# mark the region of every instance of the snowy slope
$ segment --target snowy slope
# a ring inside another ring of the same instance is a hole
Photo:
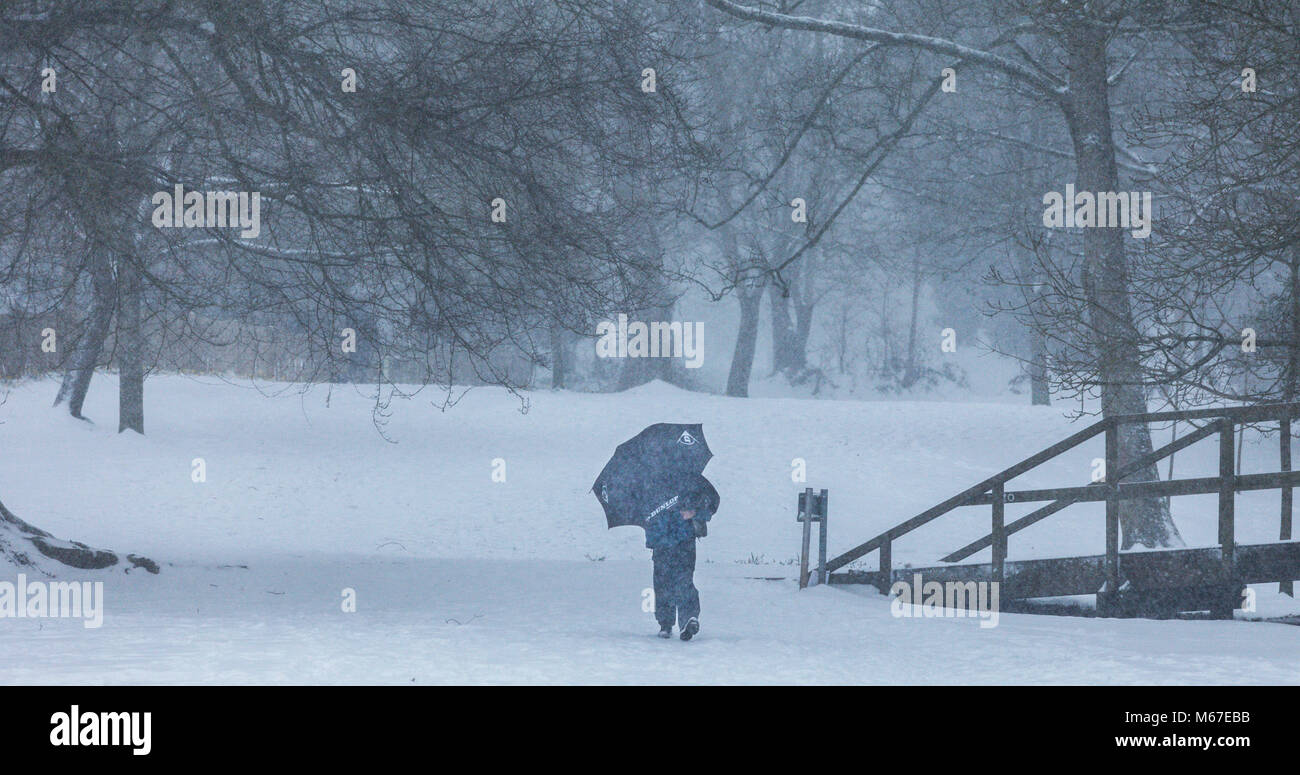
[[[380,559],[335,554],[255,561],[246,569],[168,568],[158,578],[112,577],[105,593],[109,609],[103,628],[91,631],[72,621],[11,620],[0,623],[0,644],[22,649],[23,659],[5,662],[0,677],[6,683],[706,683],[1074,683],[1297,683],[1294,656],[1300,627],[1240,622],[1113,620],[1003,615],[997,627],[981,629],[975,619],[894,619],[885,600],[828,587],[799,591],[794,583],[750,580],[743,566],[706,566],[698,576],[704,606],[702,635],[690,644],[656,639],[653,615],[640,611],[640,595],[649,578],[648,562],[606,561]],[[344,586],[357,590],[357,613],[341,613],[339,599]]]
[[[745,577],[792,576],[798,541],[793,498],[804,485],[831,491],[831,551],[843,550],[1077,429],[1058,409],[999,404],[732,399],[687,393],[658,383],[615,396],[533,392],[522,414],[518,398],[496,389],[472,390],[446,412],[431,391],[389,403],[381,434],[375,429],[372,401],[349,386],[298,391],[211,378],[157,377],[148,381],[148,437],[117,435],[114,377],[98,375],[85,411],[98,425],[76,422],[49,408],[53,383],[21,384],[0,407],[0,498],[19,516],[61,537],[150,556],[165,564],[162,575],[77,574],[106,581],[107,615],[97,631],[69,621],[0,619],[0,643],[33,656],[0,667],[3,682],[925,682],[1298,682],[1291,655],[1300,644],[1300,628],[1258,623],[1115,621],[1003,615],[997,628],[982,629],[971,619],[895,619],[882,597]],[[722,493],[723,505],[699,551],[705,634],[693,644],[656,641],[652,617],[640,608],[650,569],[639,529],[606,530],[589,485],[616,444],[654,421],[702,422],[715,458],[706,472]],[[1101,551],[1100,510],[1078,505],[1011,539],[1011,559]],[[895,562],[928,563],[987,529],[988,510],[972,508],[941,520],[895,546]],[[1243,542],[1272,540],[1277,528],[1276,496],[1239,496],[1238,535]],[[1101,443],[1065,456],[1024,481],[1026,486],[1086,483]],[[1175,516],[1190,545],[1214,542],[1213,498],[1175,500]],[[1210,474],[1216,452],[1212,444],[1179,454],[1177,475]],[[1264,470],[1277,464],[1272,443],[1248,443],[1244,471]],[[807,460],[808,485],[790,481],[793,458]],[[357,590],[358,612],[340,611],[342,589]],[[191,481],[193,459],[206,462],[207,482]],[[493,459],[505,461],[506,482],[493,482]]]

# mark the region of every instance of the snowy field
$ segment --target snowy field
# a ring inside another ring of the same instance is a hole
[[[762,398],[739,400],[683,392],[659,383],[614,395],[535,392],[521,400],[499,389],[472,389],[446,412],[432,390],[388,402],[378,431],[373,400],[349,385],[310,390],[170,375],[149,379],[147,437],[116,434],[116,378],[100,374],[86,404],[93,426],[49,408],[55,384],[31,381],[8,390],[0,410],[0,499],[18,516],[61,537],[149,556],[163,565],[161,574],[67,571],[64,579],[105,581],[106,614],[99,630],[71,620],[0,619],[0,647],[24,655],[0,665],[2,683],[1299,683],[1300,627],[1254,622],[1108,620],[1002,614],[997,627],[981,629],[975,619],[894,618],[884,597],[832,587],[798,591],[793,580],[800,532],[793,515],[796,493],[805,486],[830,489],[830,551],[840,552],[1081,427],[1053,409],[1006,403],[866,402]],[[661,642],[641,599],[650,582],[649,554],[636,527],[608,531],[589,485],[617,443],[657,421],[702,422],[715,458],[706,471],[723,496],[721,508],[699,548],[703,633],[694,643]],[[1103,540],[1100,508],[1074,506],[1010,539],[1010,559],[1101,552]],[[895,563],[929,564],[988,529],[987,507],[950,514],[896,544]],[[1238,541],[1261,542],[1277,538],[1277,494],[1238,496]],[[1023,478],[1023,486],[1085,484],[1101,439]],[[1215,542],[1213,496],[1175,499],[1173,513],[1189,546]],[[1211,439],[1178,455],[1175,475],[1212,475],[1217,451]],[[1276,468],[1275,442],[1247,437],[1244,472]],[[1289,613],[1295,608],[1261,585],[1261,613]],[[795,458],[806,460],[807,485],[790,480]],[[342,612],[343,589],[356,590],[357,612]],[[191,481],[194,459],[205,461],[206,482]],[[0,580],[15,580],[18,569],[0,567]],[[1008,508],[1008,521],[1029,508]]]

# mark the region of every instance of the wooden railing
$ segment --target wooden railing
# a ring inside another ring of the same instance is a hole
[[[889,579],[892,571],[892,545],[895,540],[957,508],[974,505],[991,505],[991,533],[941,558],[945,562],[956,562],[991,546],[995,580],[1001,580],[1006,557],[1008,536],[1040,521],[1073,503],[1105,501],[1106,583],[1111,592],[1119,587],[1119,504],[1126,500],[1178,495],[1219,493],[1218,541],[1226,571],[1231,575],[1235,552],[1234,495],[1239,491],[1280,488],[1282,496],[1281,540],[1291,540],[1292,487],[1300,486],[1300,472],[1291,472],[1291,419],[1300,413],[1300,402],[1226,408],[1125,415],[1103,419],[903,522],[823,564],[826,573],[835,571],[874,551],[879,551],[880,578]],[[1105,480],[1081,487],[1007,490],[1010,480],[1101,434],[1105,435]],[[1216,432],[1219,436],[1219,475],[1214,477],[1122,483],[1124,478]],[[1238,476],[1234,469],[1234,430],[1239,424],[1279,421],[1281,472]],[[1122,467],[1118,463],[1119,429],[1127,424],[1175,421],[1211,420],[1206,425]],[[1044,502],[1048,504],[1006,525],[1005,503]],[[1283,582],[1283,592],[1291,593],[1290,584]]]

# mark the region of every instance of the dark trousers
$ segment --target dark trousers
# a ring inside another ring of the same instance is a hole
[[[661,627],[671,627],[675,619],[682,627],[690,618],[698,617],[700,610],[699,594],[693,582],[696,559],[696,539],[691,538],[670,546],[652,550],[653,582],[655,598],[655,616]]]

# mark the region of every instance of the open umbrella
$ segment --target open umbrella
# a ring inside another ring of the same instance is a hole
[[[608,527],[635,525],[644,527],[646,517],[679,492],[683,482],[702,472],[712,456],[704,437],[701,424],[682,424],[660,423],[648,427],[636,436],[620,445],[597,478],[592,489],[605,512]]]

